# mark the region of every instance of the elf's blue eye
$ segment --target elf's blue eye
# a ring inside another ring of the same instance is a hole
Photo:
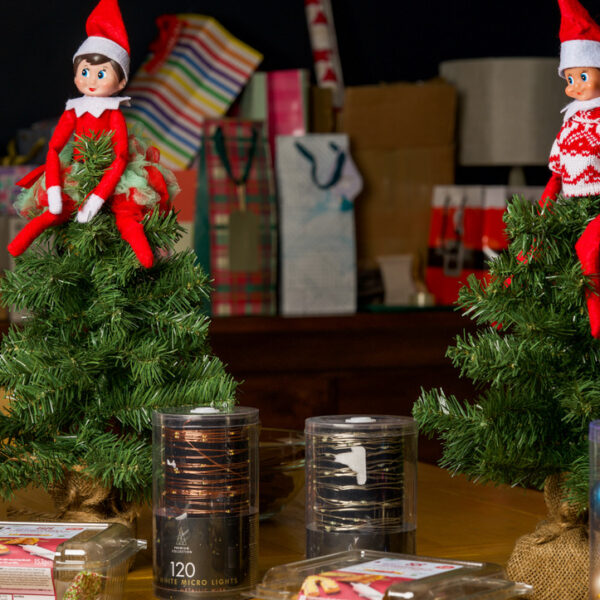
[[[85,68],[81,71],[81,75],[84,77],[87,77],[89,73],[88,69],[86,68]]]
[[[103,79],[105,77],[106,73],[104,70],[101,70],[98,74],[98,79]]]
[[[584,72],[584,73],[581,74],[581,77],[582,81],[586,82],[588,79],[588,74]]]

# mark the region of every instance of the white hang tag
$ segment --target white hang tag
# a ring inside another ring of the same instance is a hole
[[[366,449],[362,446],[354,446],[349,451],[335,455],[335,461],[343,464],[350,468],[356,475],[357,483],[359,485],[364,485],[367,479],[366,464]]]

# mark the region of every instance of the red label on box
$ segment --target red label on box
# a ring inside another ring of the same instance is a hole
[[[55,597],[52,572],[55,553],[59,545],[86,530],[86,526],[74,525],[43,525],[38,524],[30,525],[20,523],[0,526],[0,594],[18,594],[19,598],[41,600]]]

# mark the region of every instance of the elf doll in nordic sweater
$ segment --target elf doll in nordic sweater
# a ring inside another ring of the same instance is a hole
[[[119,107],[129,101],[129,97],[116,95],[126,86],[130,62],[128,38],[116,0],[101,0],[88,18],[86,28],[88,36],[73,57],[75,86],[83,95],[68,102],[50,140],[46,163],[22,179],[18,184],[27,189],[20,196],[16,206],[21,215],[32,218],[7,247],[13,257],[22,254],[40,233],[50,227],[62,224],[74,218],[82,224],[91,221],[105,204],[114,212],[116,225],[122,237],[129,244],[144,267],[152,267],[154,256],[143,229],[142,220],[147,213],[155,208],[166,212],[170,207],[170,200],[178,190],[174,175],[159,164],[159,151],[128,134],[124,117]],[[83,195],[73,177],[81,160],[75,142],[79,136],[110,135],[115,157],[91,193]]]
[[[550,205],[559,194],[564,198],[583,197],[600,194],[600,28],[592,19],[584,7],[576,0],[558,0],[561,12],[560,39],[561,43],[559,75],[567,80],[565,94],[574,100],[564,108],[564,121],[550,152],[549,166],[553,173],[540,200],[541,207]],[[600,219],[599,215],[590,222],[576,244],[575,249],[584,273],[592,278],[594,289],[587,292],[586,298],[592,336],[600,339]]]

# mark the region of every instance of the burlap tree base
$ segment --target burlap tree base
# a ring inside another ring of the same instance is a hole
[[[518,539],[507,566],[507,574],[513,580],[527,583],[533,586],[532,600],[588,600],[589,564],[589,550],[587,514],[578,514],[574,508],[563,500],[564,492],[561,475],[547,477],[544,487],[544,495],[548,513],[548,520],[541,522],[534,532]]]
[[[45,492],[40,489],[29,490],[38,500],[32,504],[28,503],[28,495],[6,506],[6,514],[9,520],[20,520],[50,522],[58,521],[85,522],[112,522],[124,524],[130,531],[133,537],[136,537],[137,522],[141,509],[141,505],[122,501],[113,489],[108,489],[75,471],[65,472],[63,481],[51,487]]]
[[[136,520],[139,513],[139,505],[122,500],[114,489],[105,488],[97,482],[75,471],[68,471],[61,482],[51,487],[48,491],[54,501],[57,514],[57,520],[89,522],[99,522],[104,521],[121,523],[126,526],[135,534]]]

